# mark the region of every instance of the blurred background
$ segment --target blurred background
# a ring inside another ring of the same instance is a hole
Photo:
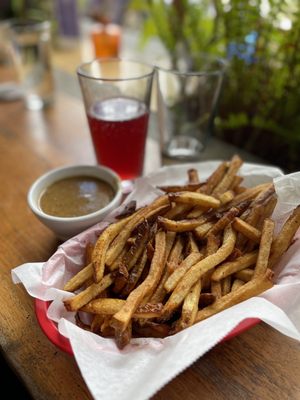
[[[55,90],[63,90],[74,96],[80,96],[75,70],[79,63],[98,57],[117,56],[154,63],[164,58],[175,68],[184,68],[192,70],[199,69],[201,54],[210,54],[227,59],[226,77],[222,90],[214,131],[216,137],[248,151],[271,163],[281,166],[286,172],[300,169],[300,30],[300,2],[295,0],[135,0],[0,0],[0,83],[18,81],[18,72],[9,50],[6,26],[11,19],[25,20],[34,19],[51,21],[51,62],[53,69]]]

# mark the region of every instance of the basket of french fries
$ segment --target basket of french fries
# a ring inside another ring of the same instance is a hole
[[[295,260],[300,257],[300,248],[296,240],[300,217],[296,188],[300,181],[300,175],[284,176],[275,168],[245,164],[238,155],[229,161],[167,168],[138,182],[137,187],[122,206],[111,215],[108,220],[92,228],[62,245],[48,263],[40,266],[30,285],[30,294],[43,300],[51,301],[48,317],[59,323],[60,333],[69,338],[81,370],[93,394],[100,391],[102,398],[117,398],[118,389],[105,394],[100,383],[94,381],[95,368],[104,369],[109,376],[114,374],[114,363],[122,355],[122,365],[138,368],[136,372],[142,382],[147,378],[141,375],[145,369],[164,363],[169,366],[168,373],[159,377],[155,383],[147,384],[139,398],[146,398],[224,337],[245,318],[267,319],[274,328],[279,314],[291,328],[290,336],[297,337],[299,332],[280,307],[283,292],[292,292],[300,287],[300,269],[295,273]],[[16,279],[28,286],[29,277],[25,275],[26,264],[13,272]],[[176,347],[177,361],[172,358],[172,345]],[[153,361],[152,354],[157,354],[160,360]],[[93,364],[93,373],[88,372],[89,364]],[[119,365],[118,372],[127,373]],[[188,338],[189,344],[182,345]]]

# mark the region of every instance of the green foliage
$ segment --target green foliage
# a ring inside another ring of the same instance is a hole
[[[135,6],[139,5],[149,15],[143,33],[143,41],[156,34],[169,52],[174,67],[180,58],[185,57],[190,60],[190,68],[196,68],[200,66],[201,53],[209,53],[229,59],[229,66],[219,111],[218,127],[224,131],[239,130],[240,140],[254,144],[253,137],[259,137],[259,133],[267,131],[286,144],[291,152],[295,153],[294,145],[300,147],[300,92],[299,88],[300,76],[300,1],[296,0],[173,0],[166,1],[157,0],[139,1],[135,0]]]

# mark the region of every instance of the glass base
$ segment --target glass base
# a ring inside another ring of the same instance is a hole
[[[195,138],[186,136],[177,136],[172,139],[166,146],[163,152],[165,156],[172,158],[186,160],[195,160],[199,158],[204,148],[204,145],[200,141]]]
[[[49,95],[49,98],[45,99],[44,99],[37,95],[33,94],[29,94],[25,96],[25,104],[27,109],[30,110],[41,110],[51,105],[52,103],[52,99]]]

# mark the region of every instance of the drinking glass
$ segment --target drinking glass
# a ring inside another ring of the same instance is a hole
[[[154,67],[142,63],[119,59],[97,59],[79,66],[77,71],[84,101],[87,118],[96,156],[98,163],[109,167],[115,171],[125,180],[133,179],[141,175],[143,170],[145,146],[148,127],[150,101]]]
[[[205,147],[207,139],[212,131],[218,101],[220,94],[225,67],[225,63],[221,60],[203,56],[201,63],[197,69],[190,70],[185,63],[178,65],[178,69],[166,68],[157,65],[157,80],[158,128],[160,133],[161,149],[163,155],[173,159],[190,160],[196,160],[201,158],[201,153]]]
[[[24,93],[26,105],[28,109],[40,109],[52,103],[53,99],[53,92],[54,88],[51,64],[50,31],[50,22],[31,19],[29,20],[11,20],[9,23],[9,33],[16,61],[19,77]]]

